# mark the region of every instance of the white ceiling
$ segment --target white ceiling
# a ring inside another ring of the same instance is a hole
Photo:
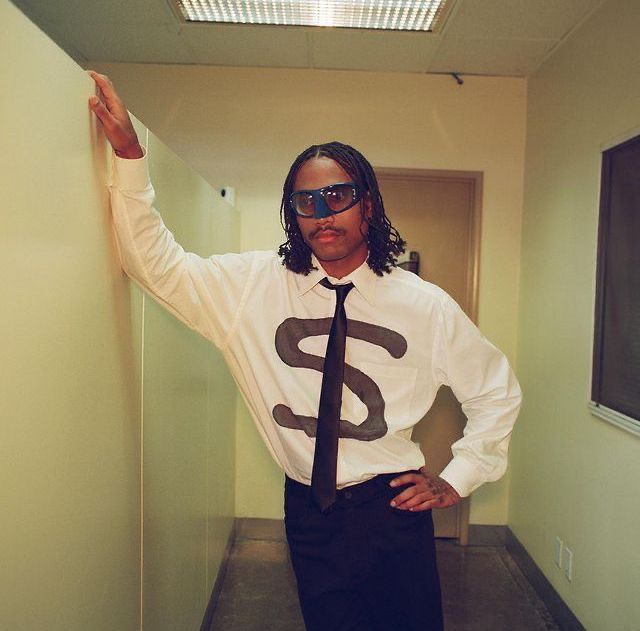
[[[328,28],[222,25],[181,22],[171,0],[11,0],[82,66],[90,62],[123,62],[283,67],[512,76],[529,76],[605,0],[454,0],[443,28],[438,34]]]

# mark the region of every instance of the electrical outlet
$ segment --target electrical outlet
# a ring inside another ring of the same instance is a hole
[[[554,563],[558,566],[556,567],[562,568],[562,564],[563,542],[559,537],[555,537],[554,544]]]
[[[562,562],[564,569],[564,574],[568,581],[572,581],[573,569],[573,551],[569,548],[565,546],[563,549]]]

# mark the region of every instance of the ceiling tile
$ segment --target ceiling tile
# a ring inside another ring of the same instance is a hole
[[[308,67],[308,50],[306,29],[298,27],[277,27],[246,25],[209,24],[184,24],[181,29],[181,34],[188,49],[191,53],[191,63],[226,65],[301,67]]]
[[[394,32],[365,30],[355,31],[344,29],[323,29],[314,31],[311,37],[311,62],[313,67],[327,69],[345,69],[414,72],[426,72],[439,44],[439,36],[427,33]]]
[[[456,72],[492,75],[526,76],[536,68],[551,48],[605,0],[457,0],[441,34],[403,33],[384,31],[351,31],[344,29],[323,29],[183,23],[172,8],[172,0],[11,0],[76,60],[231,65],[241,66],[307,67],[381,71],[419,72]]]
[[[179,27],[164,25],[146,25],[142,36],[140,26],[133,24],[124,24],[107,28],[100,24],[86,24],[81,28],[77,28],[71,23],[56,23],[47,27],[47,31],[55,42],[65,41],[80,52],[87,60],[141,63],[190,63],[190,54],[180,37]]]
[[[447,27],[446,36],[472,38],[547,39],[560,39],[578,22],[601,4],[604,0],[457,0],[461,3]]]
[[[469,39],[446,36],[444,41],[429,69],[430,72],[450,72],[485,75],[526,76],[533,72],[542,62],[547,54],[555,44],[555,40],[481,39]]]
[[[180,23],[172,11],[167,0],[111,0],[107,1],[69,0],[62,2],[53,2],[49,0],[11,0],[14,4],[35,21],[53,22],[72,21],[77,24],[98,23],[96,24],[117,23],[123,24]]]

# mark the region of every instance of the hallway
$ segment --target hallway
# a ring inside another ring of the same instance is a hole
[[[438,540],[438,558],[442,584],[446,631],[554,631],[559,629],[541,601],[504,548],[499,546],[470,546],[463,548],[448,540]],[[258,631],[276,629],[280,631],[303,631],[303,626],[296,593],[295,580],[289,561],[282,522],[271,520],[240,520],[235,544],[232,549],[211,628],[216,631]]]
[[[481,211],[454,239],[443,235],[415,247],[426,279],[450,255],[475,252],[460,269],[477,295],[453,297],[459,303],[473,297],[480,334],[503,352],[522,387],[523,405],[508,448],[508,472],[495,461],[460,460],[486,477],[464,508],[470,527],[504,534],[461,549],[449,538],[437,542],[447,629],[638,631],[640,616],[640,486],[640,408],[604,405],[597,394],[604,382],[632,395],[640,392],[640,320],[605,328],[596,317],[612,295],[635,300],[607,314],[639,314],[640,203],[623,203],[632,229],[621,229],[604,213],[611,201],[634,200],[640,181],[633,167],[621,193],[609,194],[611,155],[640,146],[640,105],[639,0],[453,0],[445,32],[404,34],[327,28],[184,23],[173,0],[100,3],[0,0],[2,112],[2,276],[6,299],[0,312],[2,339],[0,499],[4,517],[0,539],[0,631],[178,631],[199,629],[213,587],[220,601],[207,620],[220,630],[303,629],[281,524],[283,471],[312,473],[311,442],[274,420],[274,406],[291,402],[290,411],[314,419],[322,390],[320,371],[283,363],[274,334],[289,317],[323,320],[334,313],[319,293],[292,294],[285,268],[245,264],[257,252],[273,261],[285,237],[281,220],[283,185],[296,156],[312,143],[337,139],[362,151],[380,173],[473,178],[462,198]],[[461,380],[456,366],[476,365],[473,354],[451,364],[441,351],[449,340],[460,356],[465,348],[443,309],[432,330],[390,301],[384,309],[356,289],[350,318],[400,334],[417,329],[399,362],[382,347],[353,337],[347,364],[377,385],[389,419],[408,427],[425,413],[424,386],[453,381],[480,388],[487,379]],[[148,155],[120,160],[89,103],[105,95],[86,70],[109,76]],[[397,229],[409,244],[426,229],[430,239],[453,206],[444,196],[433,208],[433,225]],[[601,338],[611,328],[631,360],[603,361]],[[366,422],[368,406],[347,386],[350,422]],[[327,354],[319,335],[306,338],[298,350],[310,355]],[[364,451],[351,481],[382,467]],[[620,255],[621,273],[601,264],[605,253]],[[146,256],[122,249],[119,235],[139,243]],[[398,207],[389,197],[384,210],[395,229]],[[303,439],[289,451],[274,434]],[[283,281],[252,285],[278,269]],[[173,302],[155,295],[185,285]],[[492,444],[504,458],[508,433]],[[196,272],[183,275],[170,253]],[[287,300],[276,301],[274,287],[287,287]],[[318,309],[302,307],[308,296],[318,297]],[[436,441],[415,435],[426,451]],[[473,415],[489,428],[493,415]]]

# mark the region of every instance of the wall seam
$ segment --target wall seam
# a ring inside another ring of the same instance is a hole
[[[143,607],[144,599],[144,362],[145,340],[145,315],[146,297],[144,293],[142,295],[141,339],[140,386],[140,606],[140,631],[144,631]]]
[[[140,462],[140,569],[140,601],[139,606],[140,610],[139,625],[140,631],[144,631],[144,390],[145,324],[146,297],[143,291],[142,296],[141,321],[141,350],[140,373],[140,450],[139,454]],[[149,130],[145,128],[145,147],[149,150]]]

